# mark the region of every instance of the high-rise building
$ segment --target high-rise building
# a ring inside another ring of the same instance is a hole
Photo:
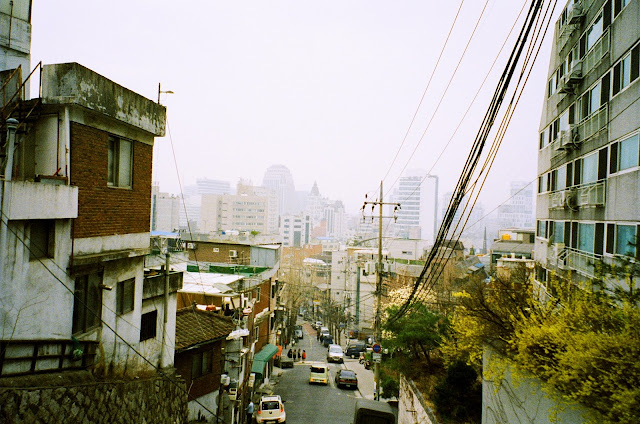
[[[285,215],[281,217],[281,234],[283,238],[283,246],[290,247],[302,247],[309,243],[311,239],[311,217],[308,215],[301,214],[303,215]]]
[[[151,231],[158,231],[173,232],[179,228],[180,206],[180,198],[174,195],[168,193],[160,192],[158,183],[154,183],[152,187],[151,227]]]
[[[346,216],[343,203],[339,200],[328,205],[324,209],[324,219],[326,223],[326,236],[339,240],[344,238],[345,234]]]
[[[554,270],[558,275],[581,280],[589,279],[597,275],[593,265],[601,261],[614,264],[629,255],[638,258],[637,238],[640,226],[640,155],[639,140],[640,118],[640,59],[640,27],[638,23],[640,5],[639,1],[617,0],[576,1],[570,0],[557,21],[539,135],[538,178],[536,210],[537,224],[535,260],[544,265],[536,279],[544,283],[548,278],[547,270]]]
[[[203,194],[200,213],[200,231],[206,233],[224,230],[253,231],[268,233],[268,225],[269,197],[255,194],[253,185],[241,182],[238,185],[237,194]]]
[[[272,165],[265,172],[262,185],[265,187],[273,189],[278,193],[279,199],[279,211],[280,215],[293,213],[296,205],[295,187],[292,175],[288,168],[283,165]]]
[[[400,203],[401,207],[397,212],[397,219],[395,227],[397,236],[409,238],[419,238],[433,242],[436,233],[437,211],[438,187],[438,177],[434,175],[426,175],[425,171],[417,170],[410,170],[404,176],[400,177],[397,190],[394,194],[394,202]]]
[[[201,219],[201,214],[200,212],[202,200],[202,195],[209,194],[215,195],[220,194],[229,194],[233,192],[228,181],[210,179],[208,178],[198,178],[195,185],[186,186],[183,191],[184,205],[180,209],[180,222],[179,224],[182,229],[186,229],[193,231],[199,230],[198,226]]]
[[[534,202],[533,195],[533,185],[528,182],[522,181],[513,181],[510,185],[510,199],[498,208],[498,220],[501,228],[535,228],[533,206]]]

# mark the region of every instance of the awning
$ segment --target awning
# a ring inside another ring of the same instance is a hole
[[[261,381],[264,377],[264,371],[266,364],[266,362],[259,360],[254,359],[251,370],[251,373],[254,373],[256,376],[256,381]]]
[[[259,360],[264,362],[268,362],[278,351],[278,347],[274,345],[270,344],[266,344],[254,357],[254,361]]]
[[[254,358],[251,370],[251,372],[256,374],[256,380],[262,380],[264,376],[264,371],[265,367],[268,362],[278,351],[278,347],[271,344],[266,344],[258,353],[254,355]]]

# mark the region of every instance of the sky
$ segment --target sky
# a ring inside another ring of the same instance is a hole
[[[462,3],[456,25],[451,29],[461,1],[429,1],[331,0],[316,2],[295,0],[195,1],[135,0],[85,1],[87,0],[33,1],[32,22],[32,67],[41,60],[45,63],[77,62],[154,101],[158,99],[158,84],[174,93],[161,95],[161,103],[167,107],[167,136],[155,140],[153,180],[159,182],[161,191],[179,193],[181,188],[203,177],[230,181],[233,187],[242,178],[260,185],[266,168],[278,163],[290,168],[297,190],[309,190],[316,181],[322,195],[344,202],[348,213],[356,213],[367,195],[378,193],[381,180],[386,197],[404,171],[419,168],[440,176],[440,193],[453,190],[516,36],[512,33],[501,55],[497,55],[523,5],[529,0],[467,0]],[[548,34],[481,196],[486,210],[508,199],[509,181],[536,179],[538,130],[546,82],[552,34]],[[487,74],[487,81],[454,137],[454,131]],[[445,95],[445,90],[477,23],[474,35]],[[436,63],[450,29],[452,33],[436,69]],[[432,75],[422,106],[418,106]],[[497,56],[494,72],[488,72]],[[514,33],[522,25],[522,15]]]

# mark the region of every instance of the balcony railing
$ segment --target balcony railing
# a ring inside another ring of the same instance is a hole
[[[576,205],[579,207],[603,207],[605,204],[605,199],[606,187],[605,180],[576,187],[577,192],[576,197]]]
[[[93,365],[98,345],[98,341],[81,341],[75,342],[71,340],[0,340],[0,376],[4,377],[71,370],[85,369]],[[75,357],[73,350],[80,349],[81,353]]]
[[[595,263],[601,260],[602,256],[592,253],[579,250],[574,248],[565,247],[557,252],[556,263],[559,269],[573,270],[590,278],[596,278],[596,273],[594,267]]]
[[[602,59],[609,53],[610,45],[610,33],[608,29],[605,32],[591,49],[586,54],[583,60],[583,75],[587,74],[594,68],[601,63]]]
[[[596,111],[571,128],[571,132],[575,133],[573,139],[578,144],[582,143],[595,135],[607,127],[608,119],[608,105],[604,104]]]

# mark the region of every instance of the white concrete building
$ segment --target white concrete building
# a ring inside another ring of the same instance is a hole
[[[283,246],[290,247],[302,247],[310,243],[311,239],[311,232],[312,228],[311,217],[308,215],[285,215],[281,217],[281,222],[280,233],[283,239]]]
[[[403,176],[399,178],[398,189],[394,192],[393,201],[402,204],[397,213],[397,220],[395,224],[395,233],[399,237],[419,238],[433,242],[437,233],[438,193],[438,177],[434,175],[427,175],[423,170],[410,170]]]
[[[159,231],[172,232],[179,229],[180,213],[181,199],[177,196],[167,193],[159,191],[159,184],[154,184],[152,188],[151,225],[151,231]]]

